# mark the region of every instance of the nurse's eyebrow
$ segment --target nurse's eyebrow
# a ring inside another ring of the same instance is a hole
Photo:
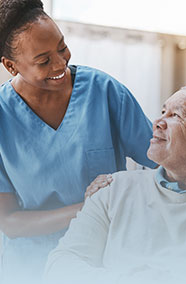
[[[50,51],[46,51],[46,52],[36,55],[33,59],[38,59],[40,57],[48,55]],[[58,46],[64,41],[64,37],[63,35],[60,41],[59,40]]]
[[[60,41],[59,40],[58,46],[64,41],[64,37],[63,35]]]
[[[42,53],[34,57],[33,59],[37,59],[38,58],[49,54],[49,51]]]

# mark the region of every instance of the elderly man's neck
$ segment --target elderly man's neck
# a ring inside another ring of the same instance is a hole
[[[183,174],[180,173],[184,171],[182,169],[181,171],[179,167],[178,172],[174,171],[175,172],[171,171],[170,171],[166,169],[165,170],[165,177],[168,181],[173,182],[178,182],[179,188],[186,190],[186,168]]]

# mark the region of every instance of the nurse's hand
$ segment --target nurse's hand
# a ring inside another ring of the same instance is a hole
[[[96,192],[101,188],[105,187],[110,184],[113,180],[112,175],[110,174],[106,174],[108,175],[101,175],[97,176],[95,180],[87,187],[85,194],[85,199],[89,196],[90,196]]]

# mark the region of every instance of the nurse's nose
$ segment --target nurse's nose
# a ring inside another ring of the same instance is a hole
[[[52,67],[53,71],[64,71],[65,67],[66,69],[67,61],[64,57],[60,56],[56,56],[53,61]]]

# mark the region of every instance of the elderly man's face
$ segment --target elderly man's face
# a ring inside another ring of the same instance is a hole
[[[180,90],[168,99],[163,107],[162,114],[160,118],[156,120],[153,124],[153,137],[150,142],[150,146],[147,153],[149,158],[154,161],[161,165],[165,168],[169,170],[181,169],[181,167],[186,167],[186,90]]]

